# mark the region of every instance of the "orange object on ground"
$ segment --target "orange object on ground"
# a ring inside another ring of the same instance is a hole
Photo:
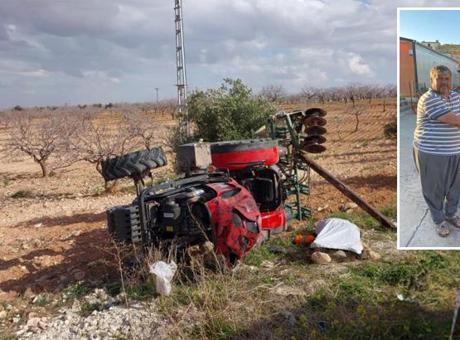
[[[311,234],[304,235],[296,234],[294,238],[293,243],[298,246],[305,245],[309,245],[315,240],[315,236]]]

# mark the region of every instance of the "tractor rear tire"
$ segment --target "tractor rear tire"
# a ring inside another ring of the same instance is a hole
[[[106,181],[114,180],[126,177],[143,177],[148,170],[157,168],[167,164],[166,156],[161,148],[153,148],[149,150],[142,150],[115,157],[102,162],[102,175]]]

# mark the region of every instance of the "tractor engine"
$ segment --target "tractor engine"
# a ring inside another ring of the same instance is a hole
[[[233,264],[247,253],[261,238],[261,215],[254,199],[248,190],[224,173],[215,173],[211,175],[197,175],[147,188],[142,191],[131,205],[120,206],[107,210],[108,230],[119,242],[139,244],[152,244],[168,248],[174,246],[180,249],[209,240],[214,244],[216,253],[224,255],[229,264]]]

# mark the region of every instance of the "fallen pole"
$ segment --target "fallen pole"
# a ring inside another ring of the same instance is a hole
[[[378,221],[384,226],[391,229],[396,229],[396,226],[385,216],[382,213],[371,206],[355,193],[346,185],[322,167],[317,163],[308,157],[304,151],[300,151],[300,156],[310,167],[312,169],[332,184],[346,196],[354,202],[373,217]]]

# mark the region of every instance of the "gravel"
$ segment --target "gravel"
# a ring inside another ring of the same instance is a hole
[[[72,307],[62,308],[56,316],[50,317],[39,317],[34,314],[30,315],[27,321],[16,333],[18,339],[108,339],[118,338],[147,339],[168,339],[165,329],[166,322],[155,310],[154,302],[147,303],[143,302],[130,302],[127,307],[122,301],[122,296],[111,297],[103,289],[98,289],[80,300],[75,300]],[[94,310],[88,310],[88,306],[98,307]]]

